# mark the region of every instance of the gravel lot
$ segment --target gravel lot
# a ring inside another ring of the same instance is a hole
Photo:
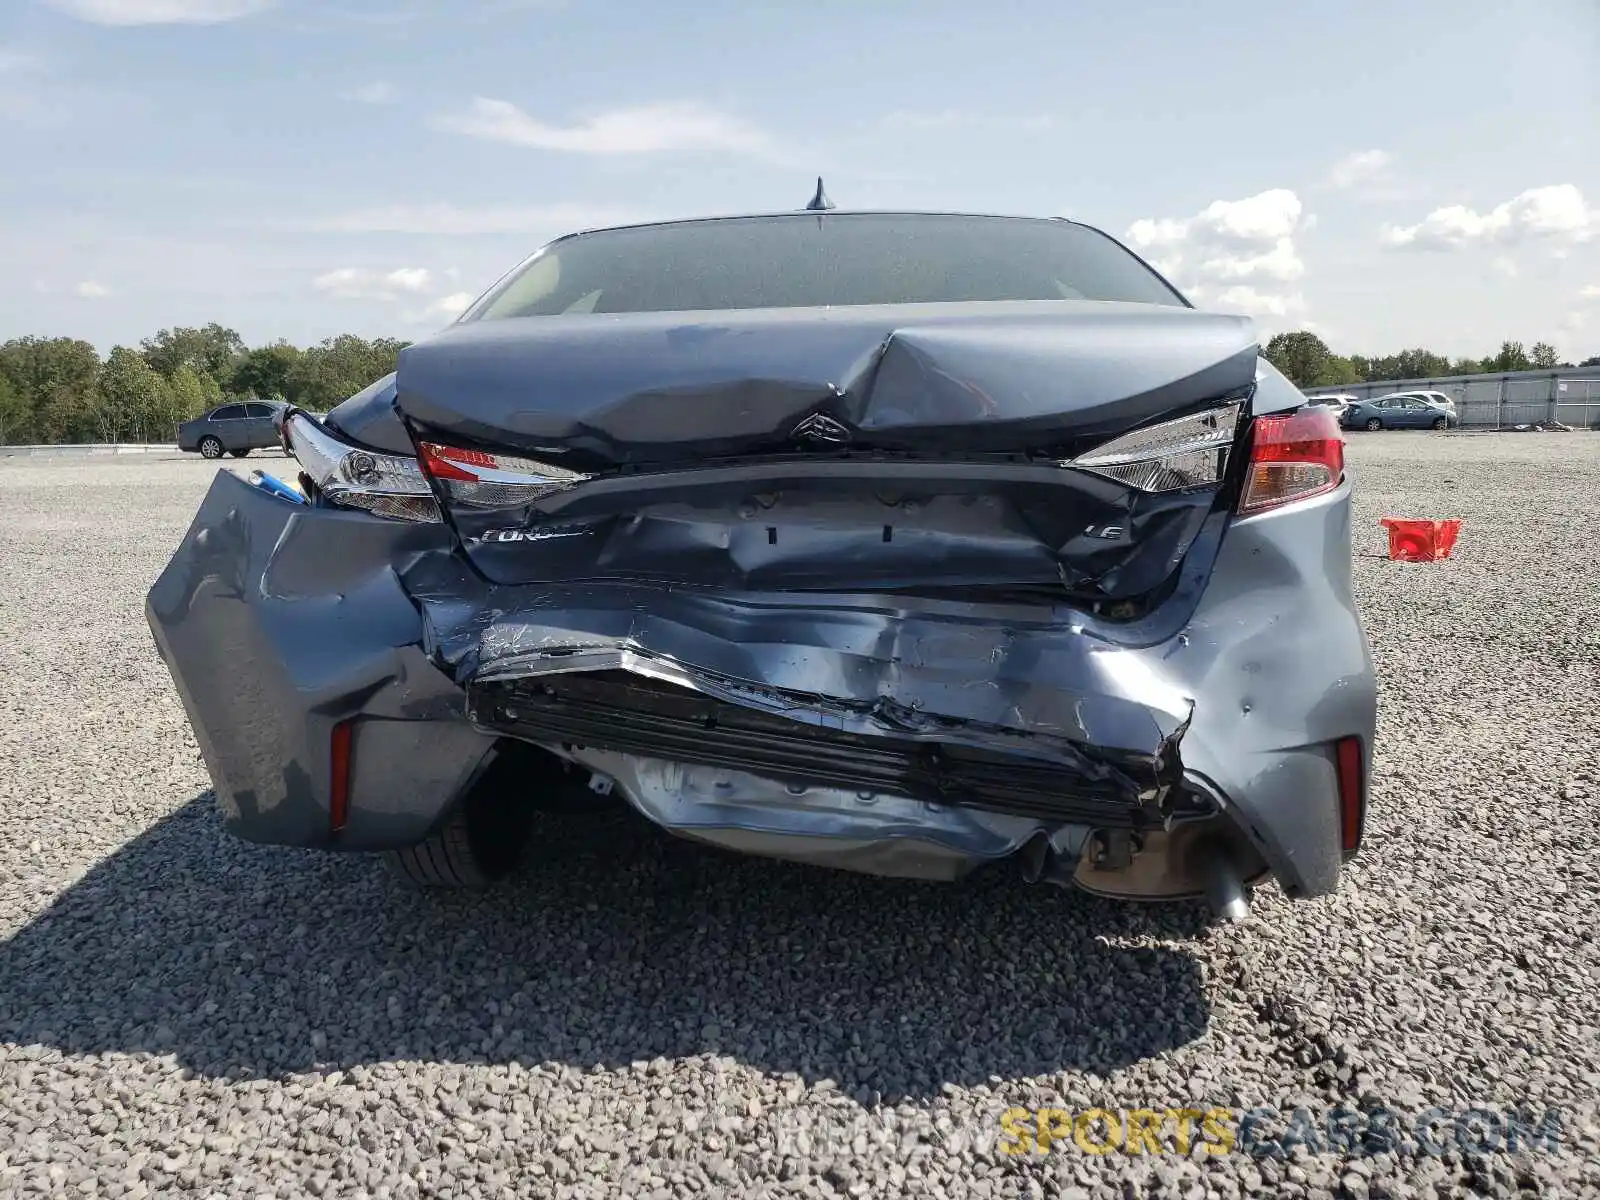
[[[670,840],[629,816],[551,817],[525,877],[493,896],[444,899],[399,891],[376,861],[247,847],[221,834],[195,744],[143,622],[142,602],[216,468],[195,459],[0,462],[0,938],[0,1192],[63,1195],[869,1194],[1074,1196],[1594,1194],[1600,1185],[1595,1099],[1600,1090],[1600,569],[1600,435],[1351,435],[1359,494],[1358,587],[1383,678],[1375,805],[1366,852],[1335,898],[1291,906],[1267,889],[1245,927],[1209,931],[1189,908],[1121,906],[994,876],[951,887],[887,882],[739,859]],[[997,1115],[1006,1108],[1326,1107],[1342,1100],[1406,1112],[1484,1105],[1560,1111],[1561,1145],[1511,1153],[1393,1151],[1165,1156],[1001,1153]],[[1382,560],[1379,514],[1466,518],[1456,560],[1402,566]]]

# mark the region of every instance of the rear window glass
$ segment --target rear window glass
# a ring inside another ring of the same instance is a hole
[[[594,232],[559,241],[537,255],[468,313],[467,320],[546,315],[957,302],[1084,299],[1184,305],[1182,298],[1140,260],[1099,231],[1066,222],[1028,218],[810,213],[675,223]]]

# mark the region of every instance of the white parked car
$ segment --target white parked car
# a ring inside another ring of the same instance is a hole
[[[1453,413],[1456,413],[1456,402],[1452,397],[1442,391],[1432,390],[1417,390],[1402,393],[1406,395],[1414,396],[1426,402],[1446,409]]]
[[[1350,405],[1357,402],[1359,398],[1353,394],[1345,393],[1311,395],[1307,397],[1308,403],[1315,405],[1324,406],[1332,409],[1336,418],[1341,418]]]

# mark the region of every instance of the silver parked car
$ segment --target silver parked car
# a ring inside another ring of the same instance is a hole
[[[279,446],[280,439],[277,429],[277,419],[287,406],[280,402],[249,401],[228,403],[178,426],[178,447],[183,452],[197,452],[207,459],[219,459],[225,453],[242,458],[253,450]]]
[[[1374,431],[1385,429],[1428,429],[1443,430],[1456,427],[1459,421],[1453,402],[1446,404],[1432,398],[1440,393],[1394,393],[1356,402],[1344,410],[1342,424],[1347,428],[1358,428]]]
[[[510,871],[530,836],[532,810],[557,797],[627,803],[669,832],[739,852],[891,876],[949,880],[1001,860],[1038,879],[1132,900],[1207,897],[1218,914],[1242,916],[1251,886],[1272,878],[1294,898],[1329,893],[1362,839],[1375,720],[1374,668],[1351,591],[1351,494],[1337,422],[1263,359],[1249,319],[1198,311],[1142,260],[1096,229],[1066,220],[891,212],[808,211],[601,229],[558,239],[521,264],[446,330],[402,351],[397,370],[319,419],[291,410],[282,426],[304,493],[266,489],[221,471],[147,603],[148,620],[192,722],[228,829],[253,842],[383,854],[414,884],[478,887]]]

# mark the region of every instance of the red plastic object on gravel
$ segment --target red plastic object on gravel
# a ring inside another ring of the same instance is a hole
[[[1417,520],[1384,517],[1379,521],[1389,532],[1389,558],[1394,561],[1425,562],[1451,557],[1461,526],[1460,519],[1430,520]]]

